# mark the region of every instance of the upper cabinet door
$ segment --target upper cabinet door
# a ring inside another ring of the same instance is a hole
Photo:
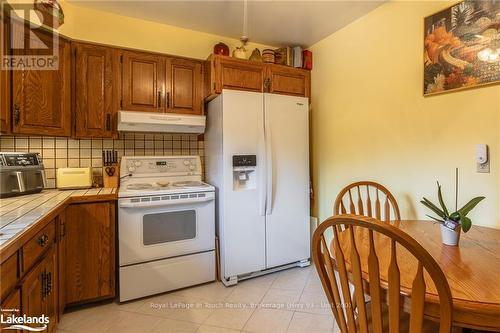
[[[73,46],[75,54],[75,75],[74,79],[75,85],[75,137],[113,137],[114,117],[118,109],[119,83],[119,61],[117,51],[111,48],[88,44],[74,43]]]
[[[270,93],[290,95],[306,97],[310,97],[310,71],[277,65],[268,65],[267,68],[266,90]]]
[[[202,114],[203,110],[203,97],[202,64],[198,61],[176,58],[167,58],[167,94],[166,98],[167,106],[167,112],[190,114]]]
[[[221,56],[216,56],[215,61],[215,77],[214,88],[216,93],[221,93],[223,89],[232,89],[259,92],[263,92],[264,70],[262,64],[244,60]]]
[[[123,51],[122,78],[123,82],[122,97],[122,109],[129,111],[137,111],[164,112],[166,106],[165,99],[165,58],[157,55],[143,53]]]
[[[6,70],[0,70],[0,133],[7,133],[10,131],[9,122],[9,116],[11,108],[10,105],[10,78],[11,72]],[[2,16],[2,23],[3,27],[2,34],[2,42],[3,44],[0,52],[3,60],[4,53],[8,48],[9,41],[8,22],[6,18]],[[0,15],[4,15],[3,10]]]
[[[18,134],[48,135],[55,136],[70,136],[71,132],[71,54],[70,43],[58,37],[58,70],[12,70],[13,97],[12,114],[12,132]],[[44,48],[50,50],[54,46],[52,34],[39,32],[30,34],[30,30],[19,25],[15,25],[15,31],[11,36],[19,42],[23,42],[32,47],[31,55],[43,55]],[[17,51],[13,51],[14,56]]]

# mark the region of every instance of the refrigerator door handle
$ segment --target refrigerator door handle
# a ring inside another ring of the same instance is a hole
[[[266,215],[270,215],[272,213],[273,195],[273,164],[272,143],[272,136],[269,124],[266,120]]]
[[[258,177],[260,185],[259,196],[259,213],[262,217],[266,215],[266,198],[267,168],[267,163],[264,162],[258,170],[260,175]],[[264,161],[267,157],[267,153],[266,151],[267,147],[265,137],[266,134],[264,121],[261,128],[261,138],[259,142],[260,147],[259,156],[266,156],[261,160]]]

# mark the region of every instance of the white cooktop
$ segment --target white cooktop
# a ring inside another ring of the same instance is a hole
[[[206,183],[202,182],[202,170],[200,156],[136,156],[132,157],[124,156],[121,161],[120,172],[121,181],[118,196],[121,197],[144,196],[183,193],[188,193],[214,191],[214,187]]]
[[[214,191],[215,189],[212,185],[196,180],[181,180],[154,178],[137,178],[126,181],[122,181],[118,195],[120,197],[143,196],[168,194],[181,193],[188,193]]]

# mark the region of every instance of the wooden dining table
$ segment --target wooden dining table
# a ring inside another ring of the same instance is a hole
[[[473,226],[469,232],[461,234],[459,247],[442,245],[440,233],[440,225],[431,221],[405,220],[390,223],[411,236],[425,248],[438,263],[446,276],[452,293],[453,305],[453,325],[460,327],[500,332],[500,230],[485,227]],[[397,252],[398,263],[401,276],[401,288],[404,296],[404,304],[409,306],[411,302],[410,292],[417,266],[417,260],[405,249],[398,247]],[[387,287],[387,269],[390,257],[390,241],[386,236],[378,235],[375,239],[375,248],[379,259],[382,289]],[[425,279],[427,284],[425,314],[432,319],[439,320],[439,303],[436,290],[430,278],[426,273]],[[369,252],[367,230],[360,228],[355,233],[355,241],[362,263],[362,272],[364,277],[368,276],[367,258]],[[351,245],[347,233],[342,232],[339,236],[340,245],[344,253],[349,253]],[[349,266],[349,256],[346,256],[347,265]]]

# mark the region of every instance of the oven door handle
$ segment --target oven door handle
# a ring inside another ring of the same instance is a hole
[[[192,203],[197,203],[213,201],[215,197],[205,197],[203,198],[193,198],[179,199],[159,200],[155,201],[133,202],[128,201],[126,202],[119,202],[119,208],[133,208],[148,207],[169,206],[181,204]]]

